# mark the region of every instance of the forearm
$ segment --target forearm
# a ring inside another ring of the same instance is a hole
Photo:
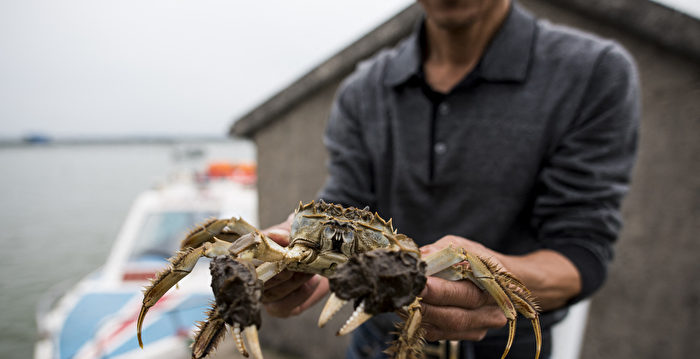
[[[544,249],[520,256],[502,255],[496,255],[506,269],[515,275],[532,293],[543,310],[550,310],[562,307],[572,298],[579,294],[581,290],[581,276],[574,264],[563,255],[555,251]]]

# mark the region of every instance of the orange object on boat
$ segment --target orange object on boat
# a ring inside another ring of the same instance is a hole
[[[223,161],[209,163],[207,171],[207,178],[228,178],[234,181],[246,184],[251,184],[255,182],[256,178],[257,167],[255,163],[234,163]]]
[[[209,164],[207,171],[207,177],[228,177],[232,176],[235,170],[237,165],[229,162],[214,162]]]

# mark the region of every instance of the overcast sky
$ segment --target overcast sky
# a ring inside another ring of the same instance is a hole
[[[60,0],[1,0],[0,8],[0,137],[18,136],[37,131],[54,136],[144,134],[167,135],[224,135],[235,117],[241,115],[380,23],[410,4],[411,0],[260,0],[256,1],[212,0]]]
[[[0,8],[0,138],[21,136],[29,133],[38,132],[58,137],[88,135],[224,135],[233,119],[243,114],[342,48],[413,2],[409,0],[196,0],[1,0]],[[664,2],[679,2],[682,9],[700,18],[700,0],[664,0]]]

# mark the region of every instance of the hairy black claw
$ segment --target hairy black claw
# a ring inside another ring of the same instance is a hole
[[[369,314],[374,315],[385,312],[391,312],[411,303],[422,290],[426,284],[425,263],[412,254],[403,251],[375,250],[351,257],[348,262],[338,267],[337,271],[329,277],[330,289],[337,297],[346,300],[355,300],[355,306],[364,300],[364,311]]]
[[[228,325],[239,324],[242,328],[254,325],[259,329],[261,325],[261,298],[263,285],[262,281],[257,278],[254,266],[239,262],[227,256],[220,256],[212,260],[210,266],[212,277],[211,285],[215,296],[216,304],[219,314]]]

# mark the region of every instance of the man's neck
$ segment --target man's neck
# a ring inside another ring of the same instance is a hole
[[[509,2],[494,1],[497,5],[487,11],[483,17],[462,27],[452,28],[441,27],[430,19],[426,19],[426,32],[427,46],[423,65],[428,83],[435,91],[447,93],[463,78],[474,69],[485,50],[492,37],[500,27],[507,15]]]

